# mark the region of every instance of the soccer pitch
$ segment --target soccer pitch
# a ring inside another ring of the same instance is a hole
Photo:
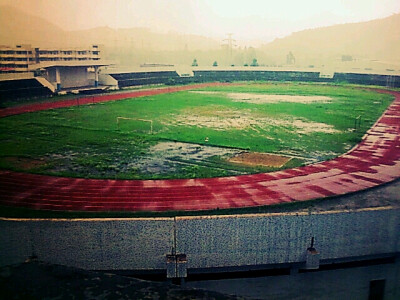
[[[148,179],[213,177],[256,173],[300,166],[337,157],[351,149],[380,116],[393,99],[390,95],[382,94],[369,90],[343,85],[339,86],[295,83],[243,83],[124,100],[23,114],[0,119],[0,139],[2,146],[0,152],[0,168],[12,170],[53,175],[92,178]]]

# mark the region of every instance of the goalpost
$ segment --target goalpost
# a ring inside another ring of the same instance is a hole
[[[153,132],[153,120],[143,119],[137,118],[121,117],[117,117],[116,120],[117,125],[117,129],[120,130],[120,121],[123,120],[127,120],[138,121],[148,123],[150,123],[150,134],[154,133]]]
[[[359,129],[361,126],[361,115],[360,115],[355,118],[354,129],[355,130]]]

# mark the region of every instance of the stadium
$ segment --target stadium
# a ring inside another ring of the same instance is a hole
[[[119,110],[113,111],[111,107],[127,101],[157,103],[157,97],[164,97],[170,107],[173,99],[193,97],[199,102],[208,100],[207,114],[217,106],[210,98],[222,93],[243,94],[234,104],[240,106],[242,120],[250,109],[247,105],[257,106],[257,117],[261,112],[260,105],[251,101],[272,102],[261,97],[265,89],[272,89],[272,96],[291,90],[304,103],[313,89],[326,96],[330,89],[339,89],[339,93],[355,93],[357,98],[366,96],[371,106],[351,105],[359,109],[343,117],[354,144],[323,157],[295,161],[291,158],[292,165],[278,164],[277,168],[255,166],[222,168],[226,164],[213,160],[223,172],[203,177],[214,167],[202,161],[200,166],[206,168],[201,172],[180,172],[178,178],[168,172],[164,180],[147,174],[149,179],[124,177],[116,178],[114,173],[102,173],[94,178],[80,173],[78,167],[70,177],[44,171],[43,166],[30,171],[14,160],[3,160],[0,175],[2,216],[1,223],[1,265],[25,261],[29,257],[36,257],[41,261],[92,270],[110,270],[138,274],[161,274],[166,278],[187,279],[209,273],[266,272],[295,276],[308,276],[309,272],[348,267],[356,263],[365,266],[383,264],[389,267],[388,275],[361,277],[354,281],[357,294],[368,295],[372,286],[384,289],[384,294],[394,298],[399,294],[398,260],[400,250],[398,200],[400,169],[400,76],[362,73],[336,73],[328,78],[315,71],[285,71],[237,68],[229,69],[194,70],[190,76],[171,71],[110,73],[100,75],[93,94],[74,95],[57,100],[6,107],[0,111],[5,143],[9,143],[12,138],[6,123],[10,119],[16,133],[35,128],[35,124],[18,119],[26,115],[32,115],[48,138],[37,137],[36,149],[50,147],[62,126],[85,128],[91,125],[70,125],[58,111],[76,116],[81,110],[106,111],[113,129],[90,128],[96,132],[106,131],[138,135],[152,137],[164,134],[166,123],[159,125],[156,117],[143,117],[144,108],[131,107],[142,114],[122,115]],[[182,145],[196,143],[197,147],[231,150],[240,147],[240,153],[268,152],[261,147],[251,147],[252,140],[245,140],[246,131],[237,139],[246,141],[248,147],[212,143],[224,139],[214,131],[196,131],[191,123],[189,130],[195,137],[184,138],[183,129],[169,139],[184,150]],[[52,93],[41,78],[1,81],[2,99],[20,98],[24,95],[45,96]],[[105,86],[120,88],[140,86],[137,90],[122,90],[106,92]],[[330,99],[310,100],[316,106],[330,105]],[[43,126],[40,118],[57,119],[49,125],[53,130]],[[189,111],[202,118],[196,106]],[[252,126],[252,130],[262,135],[262,128]],[[289,105],[307,105],[292,99]],[[266,120],[265,114],[256,119],[252,114],[253,121]],[[256,99],[251,97],[253,89],[259,89]],[[18,141],[28,154],[32,149]],[[82,117],[100,119],[102,114]],[[324,127],[315,118],[314,127]],[[168,136],[161,136],[162,141],[168,140]],[[340,282],[333,288],[340,290]],[[376,116],[365,116],[372,111]],[[228,136],[240,135],[239,131]],[[33,162],[23,161],[24,166]]]

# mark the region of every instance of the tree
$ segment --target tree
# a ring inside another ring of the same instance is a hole
[[[217,61],[214,61],[213,66],[213,67],[217,67],[218,65]]]
[[[259,65],[256,58],[253,58],[252,62],[250,66],[259,66]]]
[[[198,66],[197,59],[195,58],[192,63],[192,66]]]

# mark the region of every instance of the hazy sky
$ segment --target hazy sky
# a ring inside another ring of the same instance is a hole
[[[115,28],[128,27],[150,27],[158,30],[167,31],[172,30],[187,33],[199,34],[216,37],[222,37],[231,32],[236,38],[270,40],[275,37],[282,36],[304,29],[343,23],[365,21],[384,17],[400,12],[400,0],[303,0],[299,1],[281,0],[148,0],[0,0],[0,4],[7,4],[21,9],[32,14],[39,15],[67,30],[85,29],[100,26],[107,26]]]

